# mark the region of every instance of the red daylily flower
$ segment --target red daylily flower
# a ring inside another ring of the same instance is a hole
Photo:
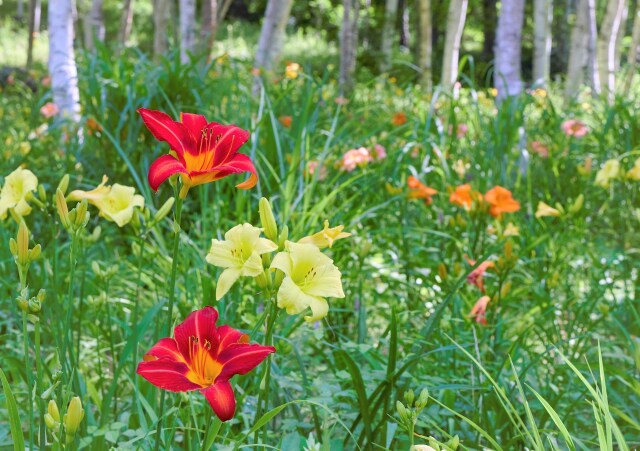
[[[250,178],[235,187],[242,189],[250,189],[256,185],[258,178],[255,167],[248,156],[236,152],[249,139],[249,132],[234,125],[224,125],[214,122],[208,122],[203,115],[181,113],[179,122],[173,121],[167,114],[157,111],[141,108],[138,110],[145,124],[157,140],[167,142],[170,146],[171,152],[156,159],[150,167],[148,177],[149,184],[154,191],[171,175],[180,174],[186,188],[211,182],[233,174],[245,172],[251,173]]]
[[[268,355],[276,351],[274,347],[248,343],[249,336],[226,325],[216,326],[218,311],[212,307],[206,307],[192,313],[174,329],[174,338],[163,338],[150,349],[143,357],[143,361],[138,364],[137,373],[157,387],[174,392],[182,392],[198,390],[203,394],[220,420],[227,421],[233,417],[235,410],[235,397],[229,379],[236,374],[245,374],[257,367]]]
[[[479,288],[481,292],[485,293],[484,282],[483,277],[485,272],[489,269],[494,267],[494,262],[490,261],[484,261],[467,276],[467,281],[472,284]],[[465,260],[466,258],[468,264],[472,266],[476,265],[476,261],[469,258],[465,255]]]
[[[469,317],[473,319],[478,323],[483,325],[487,325],[486,314],[487,307],[491,299],[489,296],[482,296],[474,305],[469,313]]]

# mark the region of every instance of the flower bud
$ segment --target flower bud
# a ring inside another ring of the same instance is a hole
[[[416,400],[416,405],[419,409],[423,409],[427,404],[429,396],[429,391],[425,388],[420,392],[417,402]]]
[[[67,408],[67,412],[64,416],[64,420],[65,432],[67,440],[67,443],[70,443],[75,435],[84,416],[84,412],[80,398],[76,396],[72,398]]]
[[[259,200],[259,214],[262,227],[264,231],[265,236],[270,240],[275,242],[278,238],[278,234],[277,225],[269,200],[263,197]]]
[[[57,404],[55,400],[50,400],[48,404],[47,410],[49,415],[56,421],[59,422],[60,420],[60,416]]]
[[[21,221],[18,229],[17,238],[17,254],[16,256],[18,264],[23,267],[29,264],[29,232],[25,223]]]
[[[15,257],[17,257],[17,243],[14,238],[10,238],[9,245],[11,254]]]
[[[30,262],[37,260],[40,257],[42,248],[40,244],[37,244],[34,248],[29,251],[29,253],[28,257]]]
[[[63,192],[59,188],[56,192],[56,207],[62,224],[67,230],[71,227],[68,208],[66,200]]]
[[[56,402],[54,400],[50,400],[48,405],[47,412],[44,416],[45,426],[53,432],[57,432],[60,427],[60,416]]]
[[[37,299],[35,298],[31,298],[28,302],[28,308],[30,313],[35,314],[35,313],[39,313],[41,309],[41,302]]]
[[[410,406],[413,405],[413,400],[414,402],[415,396],[413,390],[410,389],[404,393],[404,397],[405,401],[409,407]]]
[[[70,178],[68,174],[65,174],[60,181],[58,187],[57,185],[57,190],[61,191],[65,195],[68,188]]]
[[[584,195],[580,194],[569,208],[569,213],[574,214],[578,213],[582,208],[584,203]]]
[[[85,227],[88,222],[90,218],[90,214],[88,212],[88,203],[86,199],[83,199],[75,208],[76,212],[76,216],[74,222],[74,226],[76,231],[81,229]]]
[[[38,186],[38,192],[40,203],[42,203],[44,206],[44,201],[45,203],[47,199],[46,195],[46,191],[43,185],[41,184],[39,185]]]
[[[280,234],[278,242],[279,248],[279,250],[283,250],[285,247],[285,242],[287,241],[288,237],[288,228],[286,225],[282,228],[282,232]]]
[[[175,198],[174,197],[170,197],[161,207],[156,213],[153,218],[153,224],[157,224],[158,223],[168,215],[175,202]]]
[[[442,281],[446,280],[448,274],[446,265],[444,263],[440,263],[438,266],[438,274],[440,278]]]

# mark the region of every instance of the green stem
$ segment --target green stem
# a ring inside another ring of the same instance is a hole
[[[39,416],[39,445],[41,449],[44,449],[46,441],[46,434],[44,422],[44,400],[41,398],[43,373],[41,351],[41,341],[40,318],[38,320],[35,324],[35,352],[37,375],[36,385],[37,387],[36,393],[37,393]]]
[[[66,312],[64,338],[62,357],[67,366],[66,377],[70,377],[73,359],[73,351],[71,347],[72,338],[71,324],[73,305],[74,281],[75,277],[76,261],[77,236],[74,234],[72,237],[70,255],[70,268],[69,275],[70,279],[69,283],[67,301],[67,308]]]
[[[271,368],[270,355],[265,362],[265,367],[263,379],[262,378],[263,384],[259,394],[255,419],[254,418],[254,423],[260,419],[265,409],[268,408],[269,397],[270,379]],[[274,300],[271,300],[269,304],[269,317],[267,323],[267,327],[264,342],[264,346],[271,346],[273,341],[273,328],[279,311]],[[255,434],[255,441],[258,442],[258,438],[259,430],[257,430]]]
[[[174,302],[175,302],[175,289],[177,273],[177,267],[180,238],[180,225],[183,200],[180,196],[177,196],[176,207],[174,221],[174,241],[172,257],[172,264],[169,288],[169,301],[165,329],[165,336],[169,336],[171,331]],[[159,410],[159,417],[156,430],[155,451],[159,450],[161,439],[161,434],[163,419],[163,415],[165,396],[164,389],[161,394]]]
[[[27,313],[23,309],[22,314],[23,337],[24,353],[24,359],[27,382],[28,388],[27,393],[28,401],[29,423],[29,448],[33,451],[33,405],[32,392],[31,369],[29,361],[28,333],[27,326]]]
[[[142,268],[144,261],[144,240],[140,238],[139,242],[140,246],[137,270],[136,293],[134,301],[134,306],[131,329],[131,337],[133,344],[132,375],[132,379],[134,387],[133,394],[134,397],[133,404],[138,404],[138,399],[137,380],[136,373],[137,369],[138,337],[138,332],[137,328],[139,312],[139,300],[141,296],[141,286]]]

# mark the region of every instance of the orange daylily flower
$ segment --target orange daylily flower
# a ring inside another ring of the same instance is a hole
[[[465,184],[456,187],[455,191],[451,193],[450,198],[450,202],[461,207],[465,208],[467,211],[471,209],[474,201],[481,201],[482,199],[481,195],[477,192],[472,189],[470,184]]]
[[[473,319],[478,323],[483,325],[487,325],[486,314],[487,307],[491,299],[490,297],[485,295],[478,299],[478,300],[474,305],[469,313],[469,317]]]
[[[504,213],[510,213],[518,211],[520,208],[520,203],[514,199],[510,190],[500,186],[495,186],[486,193],[484,197],[485,201],[490,204],[489,213],[493,216],[499,218]]]
[[[292,116],[282,116],[277,120],[286,128],[290,128],[292,123]]]
[[[392,124],[398,126],[405,124],[407,121],[407,117],[405,113],[401,112],[398,112],[393,115],[392,120]]]
[[[475,269],[467,276],[467,281],[480,289],[480,291],[484,293],[485,290],[483,277],[485,272],[489,269],[494,267],[494,262],[490,261],[484,261]],[[469,258],[465,255],[468,264],[472,266],[476,265],[476,261]]]
[[[438,191],[421,183],[417,178],[413,176],[409,176],[407,184],[410,191],[409,194],[409,198],[414,199],[424,199],[426,204],[429,205],[432,203],[432,196],[438,193]]]

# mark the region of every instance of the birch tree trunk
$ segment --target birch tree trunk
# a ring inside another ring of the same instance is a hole
[[[640,55],[640,1],[637,1],[636,5],[636,9],[633,22],[633,27],[631,45],[629,49],[627,58],[628,68],[628,75],[625,84],[625,92],[629,91],[635,74],[637,70],[637,65]]]
[[[458,78],[458,65],[460,45],[465,23],[468,0],[451,0],[449,6],[445,39],[443,58],[441,85],[446,88],[451,88]]]
[[[189,62],[189,54],[193,54],[195,50],[196,34],[196,0],[179,0],[179,17],[180,39],[180,60],[183,65]]]
[[[121,23],[119,33],[119,38],[118,40],[121,47],[125,47],[128,39],[130,35],[132,27],[133,15],[133,0],[124,0],[123,9],[121,19]]]
[[[628,13],[628,4],[625,0],[625,3],[623,9],[621,24],[618,30],[616,41],[615,53],[614,58],[614,62],[615,72],[619,72],[620,68],[622,48],[621,43],[625,36],[626,28]]]
[[[33,17],[33,29],[35,33],[39,33],[41,25],[41,16],[42,4],[42,0],[35,0],[34,5],[35,3],[35,7]]]
[[[344,11],[342,25],[340,35],[340,71],[339,82],[341,95],[348,95],[351,91],[353,87],[353,75],[355,71],[356,63],[358,36],[358,28],[359,0],[343,0]]]
[[[276,63],[281,53],[285,37],[286,25],[289,18],[293,0],[269,0],[265,13],[264,19],[261,31],[255,63],[256,67],[264,68],[268,70],[272,69]]]
[[[103,42],[105,37],[105,29],[103,17],[103,0],[92,0],[92,5],[90,10],[85,17],[85,45],[88,51],[94,50],[95,46],[95,42],[96,38],[99,42]]]
[[[597,41],[598,37],[596,17],[596,0],[587,0],[586,6],[588,14],[588,29],[587,64],[587,80],[593,91],[597,93],[601,91],[601,81],[599,75],[597,56]]]
[[[22,22],[24,18],[24,0],[18,0],[17,3],[16,19],[20,22]]]
[[[618,51],[620,32],[623,20],[625,5],[625,0],[609,0],[607,6],[597,43],[597,61],[602,93],[607,95],[607,99],[611,100],[615,90],[616,55]]]
[[[534,49],[533,74],[534,84],[541,86],[545,86],[549,83],[550,71],[551,39],[551,30],[553,15],[553,0],[534,0]]]
[[[200,34],[200,40],[201,52],[207,55],[207,61],[209,60],[213,45],[218,26],[218,4],[217,0],[203,0],[201,13],[202,19]]]
[[[36,1],[37,0],[30,0],[29,5],[28,38],[27,61],[26,65],[26,69],[28,72],[31,68],[33,61],[33,54],[34,36],[36,31],[35,28]]]
[[[586,74],[586,80],[595,91],[599,90],[599,79],[595,54],[596,31],[595,18],[595,0],[579,0],[576,9],[576,19],[571,34],[569,58],[567,73],[567,78],[565,88],[565,101],[567,102],[574,97],[579,91],[580,86],[585,82],[585,72]]]
[[[398,0],[386,0],[385,7],[385,13],[382,32],[381,51],[382,56],[380,66],[381,72],[386,72],[391,68],[392,44],[394,40],[394,30],[397,16]]]
[[[432,19],[431,0],[418,0],[419,28],[418,65],[420,69],[420,83],[422,87],[428,91],[432,91]]]
[[[169,20],[169,6],[170,8],[169,0],[154,0],[153,10],[154,30],[154,61],[159,61],[160,57],[166,54],[168,47],[168,35],[167,28]]]
[[[499,16],[496,34],[495,53],[495,63],[494,82],[498,92],[498,99],[503,100],[508,97],[520,95],[524,86],[521,77],[521,46],[522,30],[524,19],[524,0],[503,1]]]
[[[59,108],[62,117],[67,118],[76,123],[80,122],[80,98],[79,94],[77,70],[73,45],[73,9],[72,0],[49,0],[48,7],[49,53],[48,67],[51,78],[51,84],[53,96],[53,101]]]

